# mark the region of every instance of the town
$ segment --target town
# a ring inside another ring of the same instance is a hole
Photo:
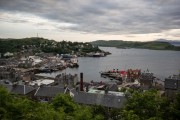
[[[166,96],[170,99],[173,100],[180,87],[179,85],[180,77],[179,75],[174,75],[169,77],[164,80],[161,80],[157,78],[148,70],[142,72],[140,69],[130,69],[123,71],[116,69],[100,72],[101,77],[108,77],[112,80],[116,80],[116,82],[111,83],[101,81],[101,82],[92,81],[88,82],[83,81],[83,73],[79,74],[67,74],[65,73],[59,74],[54,78],[42,76],[37,73],[47,73],[56,71],[60,71],[68,67],[72,68],[74,67],[78,67],[78,59],[76,55],[72,55],[64,54],[55,56],[49,53],[44,53],[34,56],[29,56],[23,57],[18,60],[13,58],[0,59],[0,84],[7,88],[7,90],[13,94],[25,95],[32,99],[45,102],[49,102],[59,93],[68,94],[72,97],[74,101],[80,104],[91,105],[101,105],[105,107],[112,108],[122,108],[126,100],[125,92],[129,89],[141,90],[145,91],[146,90],[154,89],[158,90],[161,96]]]
[[[71,98],[76,105],[85,106],[89,106],[95,111],[99,109],[104,109],[103,118],[106,119],[119,119],[123,117],[122,115],[127,113],[119,114],[120,111],[128,106],[127,104],[133,104],[133,102],[127,102],[132,98],[133,90],[137,94],[147,94],[150,90],[150,94],[154,95],[153,90],[157,91],[158,96],[162,99],[167,98],[170,102],[176,100],[176,96],[180,89],[180,75],[171,75],[167,78],[164,79],[160,79],[154,75],[154,73],[148,70],[143,70],[140,68],[134,69],[128,68],[123,70],[119,68],[99,71],[98,75],[102,78],[107,78],[108,81],[102,81],[92,80],[89,82],[86,81],[83,72],[79,73],[73,73],[59,72],[68,69],[72,69],[77,68],[82,65],[78,61],[78,57],[93,57],[94,59],[103,58],[112,53],[106,51],[106,52],[99,49],[98,46],[94,46],[89,43],[75,43],[63,41],[63,42],[46,41],[45,39],[39,38],[28,38],[26,42],[20,45],[15,43],[23,40],[18,40],[13,44],[11,39],[6,41],[4,40],[0,41],[2,43],[0,60],[0,86],[5,88],[11,95],[17,95],[21,97],[25,97],[32,101],[43,103],[52,104],[52,102],[60,96],[66,95]],[[41,74],[55,73],[58,72],[60,73],[53,77],[45,76]],[[65,51],[59,48],[63,47]],[[14,47],[7,44],[15,45]],[[134,107],[130,108],[134,110]],[[148,99],[148,97],[144,99]]]

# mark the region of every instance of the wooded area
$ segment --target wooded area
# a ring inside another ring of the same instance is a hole
[[[126,93],[127,98],[127,102],[123,109],[110,109],[100,106],[92,106],[80,105],[74,102],[72,98],[68,95],[64,94],[60,94],[55,97],[50,103],[46,103],[34,101],[29,99],[24,96],[22,96],[11,94],[4,88],[0,86],[0,119],[5,120],[34,120],[75,120],[106,120],[110,118],[114,120],[178,120],[180,117],[180,94],[177,95],[173,102],[164,97],[160,97],[158,92],[154,90],[150,90],[145,92],[134,90],[129,89]]]

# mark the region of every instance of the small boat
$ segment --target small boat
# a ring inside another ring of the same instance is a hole
[[[42,67],[38,70],[41,72],[48,72],[46,73],[51,72],[52,72],[52,69],[48,68],[50,67],[44,66],[46,67]]]
[[[116,77],[115,79],[119,81],[122,81],[122,77]]]
[[[112,73],[109,72],[100,72],[101,76],[108,76]]]
[[[110,78],[110,80],[113,80],[113,78]]]
[[[116,78],[117,76],[117,75],[113,73],[108,76],[111,78]]]
[[[101,77],[106,78],[108,76],[102,75],[101,76]]]

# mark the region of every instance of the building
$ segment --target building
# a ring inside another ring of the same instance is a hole
[[[39,80],[31,81],[30,80],[29,85],[34,86],[48,85],[46,86],[50,85],[49,86],[54,84],[54,80],[52,79],[37,79]]]
[[[0,84],[3,86],[11,93],[14,94],[16,94],[24,96],[24,95],[30,97],[28,98],[33,98],[34,96],[35,90],[37,90],[33,87],[25,85],[18,85],[14,84],[16,85],[4,84]]]
[[[168,98],[173,99],[178,91],[179,93],[180,91],[180,75],[178,76],[179,75],[174,75],[172,76],[171,76],[165,79],[165,86],[164,84],[165,90],[165,94]]]
[[[78,75],[77,74],[71,75],[73,74],[67,74],[61,73],[63,74],[58,74],[55,78],[56,85],[57,84],[62,84],[68,86],[73,85],[71,86],[75,86],[78,82]]]
[[[11,80],[12,81],[10,82],[17,81],[17,77],[18,77],[15,70],[13,68],[5,66],[0,66],[0,80],[5,79]]]
[[[9,52],[5,52],[7,53],[4,53],[4,57],[11,57],[15,54]]]
[[[147,90],[153,87],[153,83],[155,78],[153,75],[153,73],[145,72],[146,73],[142,73],[139,78],[140,86],[141,89],[146,90]]]
[[[60,93],[64,93],[65,91],[64,87],[50,86],[41,86],[39,87],[38,87],[34,95],[36,99],[40,101],[47,102],[51,101],[56,95]]]
[[[118,92],[107,91],[109,92],[107,94],[105,91],[99,90],[90,90],[89,92],[85,92],[81,91],[75,93],[73,98],[76,103],[88,105],[99,105],[110,108],[122,108],[126,100],[124,93]]]

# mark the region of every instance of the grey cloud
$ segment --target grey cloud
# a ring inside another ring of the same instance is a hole
[[[27,23],[29,21],[25,20],[11,20],[11,22],[16,23]]]
[[[176,29],[180,28],[180,0],[140,0],[136,1],[132,0],[88,0],[84,1],[80,0],[38,0],[39,1],[33,0],[0,0],[0,12],[11,12],[22,13],[22,14],[26,13],[35,15],[44,18],[58,22],[65,22],[75,24],[78,26],[66,28],[58,27],[57,29],[69,30],[85,32],[90,33],[113,34],[126,34],[131,33],[135,34],[148,33],[154,33],[164,31],[162,30]],[[15,22],[21,22],[20,20]]]

